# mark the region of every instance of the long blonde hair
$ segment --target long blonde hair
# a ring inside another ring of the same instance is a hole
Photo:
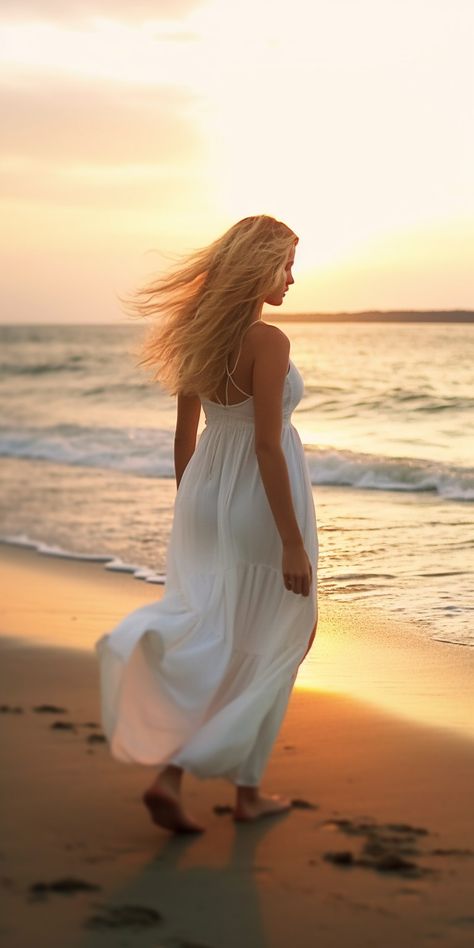
[[[171,394],[199,394],[205,397],[213,397],[224,374],[226,359],[240,342],[244,329],[258,316],[266,296],[281,283],[290,250],[299,239],[287,225],[267,215],[258,215],[240,220],[215,241],[183,258],[165,275],[142,286],[127,300],[120,297],[130,315],[147,317],[160,316],[159,322],[152,327],[141,349],[139,364],[153,369],[152,379],[158,382]]]

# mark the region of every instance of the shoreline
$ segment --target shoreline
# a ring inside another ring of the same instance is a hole
[[[321,691],[353,699],[405,721],[426,725],[470,739],[474,739],[474,698],[473,691],[474,655],[470,649],[428,638],[417,629],[416,624],[397,622],[379,610],[334,602],[320,595],[318,630],[313,648],[297,674],[296,690],[317,693]],[[138,580],[131,574],[107,570],[102,563],[51,556],[31,549],[0,543],[0,569],[2,576],[2,605],[0,619],[0,635],[20,644],[71,649],[93,653],[95,641],[130,611],[163,596],[166,587]]]
[[[367,310],[322,312],[311,313],[306,311],[293,313],[276,314],[272,311],[264,311],[263,316],[271,318],[271,322],[334,322],[339,321],[356,322],[360,321],[387,322],[413,322],[468,323],[474,322],[474,311],[467,308],[460,308],[451,310]],[[122,318],[105,322],[95,321],[70,323],[66,325],[76,327],[85,325],[90,326],[113,327],[128,325]],[[35,328],[41,326],[50,327],[65,326],[64,322],[57,322],[40,321],[31,322],[25,321],[20,324],[22,327]],[[8,328],[15,327],[19,324],[6,321],[0,323],[0,326]]]

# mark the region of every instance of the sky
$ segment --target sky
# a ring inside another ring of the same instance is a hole
[[[410,309],[474,309],[472,250],[474,238],[474,4],[468,0],[238,0],[46,0],[0,0],[1,214],[0,320],[4,322],[124,322],[118,297],[160,272],[179,256],[215,239],[241,217],[264,212],[285,221],[300,236],[294,271],[295,282],[278,313]]]

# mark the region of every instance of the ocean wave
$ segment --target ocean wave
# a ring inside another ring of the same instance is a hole
[[[166,584],[166,574],[156,572],[146,566],[126,563],[121,558],[93,552],[84,553],[71,550],[44,542],[36,540],[25,534],[15,534],[13,535],[0,535],[0,543],[34,550],[43,555],[64,559],[103,564],[104,568],[110,571],[124,573],[132,575],[137,579],[156,584]]]
[[[11,362],[0,364],[0,373],[3,378],[10,376],[30,376],[34,377],[38,375],[75,372],[83,371],[86,365],[86,361],[84,357],[80,355],[73,355],[69,357],[60,356],[62,357],[56,361],[46,361],[29,364]]]
[[[474,398],[467,394],[442,394],[435,392],[429,385],[429,390],[424,391],[419,388],[411,390],[408,386],[381,390],[379,386],[373,390],[363,393],[355,380],[348,380],[353,387],[343,386],[327,386],[320,384],[305,383],[305,401],[298,409],[299,413],[311,412],[332,414],[337,417],[358,418],[361,411],[369,413],[382,411],[395,418],[400,411],[409,412],[413,414],[437,414],[450,411],[454,415],[458,412],[466,413],[474,408]]]
[[[174,478],[173,444],[174,436],[170,430],[161,428],[125,428],[83,427],[79,425],[63,424],[46,428],[0,429],[0,456],[49,461],[66,465],[118,470],[124,473],[144,477]],[[467,468],[419,458],[380,456],[327,447],[304,446],[312,484],[318,485],[348,486],[356,489],[418,492],[433,491],[445,500],[474,501],[474,468]]]
[[[36,427],[19,429],[5,428],[0,429],[0,457],[12,457],[48,461],[65,465],[110,469],[141,476],[174,477],[173,450],[174,435],[168,430],[162,429],[134,428],[90,427],[71,424],[60,424],[44,428]]]
[[[420,492],[433,491],[446,500],[474,501],[474,468],[466,468],[423,459],[400,457],[393,458],[352,452],[348,450],[326,448],[322,449],[306,448],[311,480],[312,484],[348,486],[359,489]]]

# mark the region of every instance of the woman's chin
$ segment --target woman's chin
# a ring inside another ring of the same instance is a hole
[[[276,297],[268,298],[268,299],[264,301],[269,305],[276,306],[281,306],[283,302],[284,297],[283,296],[278,298]]]

